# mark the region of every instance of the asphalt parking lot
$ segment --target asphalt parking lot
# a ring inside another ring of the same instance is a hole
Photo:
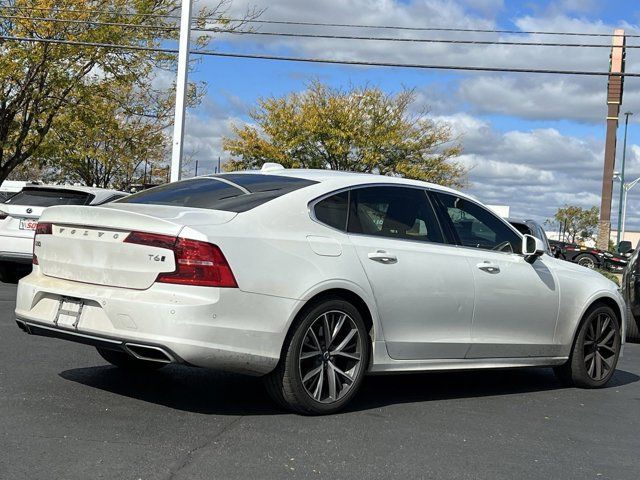
[[[92,348],[52,339],[28,336],[17,329],[13,317],[15,285],[0,285],[0,479],[280,479],[284,478],[391,479],[435,478],[440,479],[638,479],[640,465],[640,345],[628,345],[612,384],[606,389],[591,391],[560,387],[549,369],[368,377],[360,395],[348,411],[331,417],[303,417],[281,411],[270,402],[259,380],[175,366],[144,376],[128,375],[106,364]]]

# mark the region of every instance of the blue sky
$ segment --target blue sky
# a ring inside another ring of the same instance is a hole
[[[430,107],[433,118],[448,123],[462,136],[464,153],[460,159],[469,169],[469,191],[487,203],[510,204],[513,214],[544,220],[566,202],[588,207],[599,204],[606,109],[606,77],[576,77],[526,74],[466,73],[390,68],[370,68],[204,57],[191,78],[208,82],[207,95],[202,104],[188,114],[186,154],[198,160],[200,173],[211,171],[219,156],[228,157],[220,148],[221,137],[230,134],[230,126],[248,121],[247,113],[258,98],[304,90],[306,83],[315,78],[337,87],[370,84],[395,93],[404,86],[417,90],[416,108]],[[640,34],[640,2],[629,0],[610,2],[599,0],[519,1],[499,0],[288,0],[234,0],[229,13],[237,16],[252,6],[266,9],[261,19],[314,21],[363,24],[558,31],[608,32],[620,26],[630,33]],[[581,49],[544,47],[407,44],[340,40],[286,39],[254,36],[214,37],[210,47],[220,51],[283,54],[299,56],[422,63],[504,66],[605,71],[608,66],[609,49]],[[574,37],[363,30],[332,28],[331,33],[438,38],[471,38],[478,39],[610,43],[607,37]],[[629,126],[628,177],[640,176],[640,79],[626,79],[623,110],[637,111]],[[628,227],[640,229],[640,186],[629,198]],[[323,34],[329,29],[262,25],[261,31],[300,31]],[[626,70],[640,72],[640,50],[628,49]],[[194,8],[218,2],[199,0]],[[627,43],[640,45],[640,37]]]

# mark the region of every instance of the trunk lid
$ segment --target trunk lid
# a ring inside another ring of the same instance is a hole
[[[176,266],[173,250],[161,246],[126,243],[126,238],[132,232],[142,232],[177,237],[180,233],[184,236],[198,236],[198,232],[186,225],[206,225],[227,223],[237,215],[237,213],[152,205],[121,204],[112,204],[99,207],[75,206],[51,207],[42,214],[40,222],[52,224],[51,234],[37,235],[34,249],[42,273],[47,276],[88,283],[134,289],[148,289],[160,273],[174,272]]]
[[[15,237],[29,237],[33,236],[33,232],[38,219],[43,211],[47,207],[34,207],[22,205],[0,204],[0,217],[7,217],[0,220],[0,235]]]

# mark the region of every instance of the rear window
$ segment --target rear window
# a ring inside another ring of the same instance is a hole
[[[87,193],[70,191],[55,189],[48,190],[44,189],[24,189],[7,200],[5,204],[41,207],[46,207],[60,205],[84,205],[89,203],[94,196]]]
[[[16,192],[0,192],[0,203],[4,202],[8,199],[14,196],[15,196]]]
[[[346,231],[347,226],[349,195],[349,191],[344,191],[326,198],[315,204],[314,211],[315,216],[318,221],[334,228],[344,231]]]
[[[124,198],[117,202],[122,203],[152,204],[201,208],[238,212],[244,212],[297,189],[316,183],[308,180],[274,175],[252,174],[222,174],[215,176],[199,178],[162,185]]]

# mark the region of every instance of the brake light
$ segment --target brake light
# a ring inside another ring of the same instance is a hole
[[[130,243],[173,250],[176,241],[176,237],[172,236],[140,232],[131,232],[124,241],[124,243]]]
[[[155,282],[198,286],[205,286],[229,288],[236,288],[237,284],[231,268],[219,247],[213,244],[201,241],[164,235],[139,232],[133,232],[125,239],[125,243],[132,243],[168,249],[174,252],[176,268],[172,273],[160,273]]]
[[[7,218],[8,216],[9,215],[3,212],[0,212],[0,220],[3,220]]]
[[[38,259],[35,253],[35,249],[36,245],[40,246],[38,239],[39,235],[52,235],[52,224],[50,223],[38,222],[34,233],[33,248],[33,254],[32,261],[33,265],[39,265]]]

